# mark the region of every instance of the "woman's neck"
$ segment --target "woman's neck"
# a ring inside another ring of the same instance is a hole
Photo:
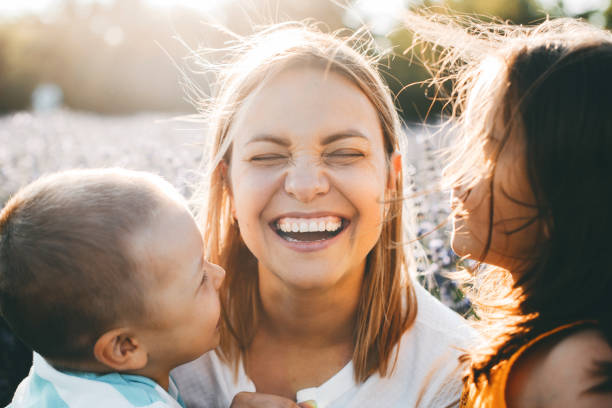
[[[281,341],[288,341],[294,344],[302,344],[317,347],[331,346],[346,342],[352,342],[357,311],[365,267],[365,261],[359,269],[348,273],[331,287],[306,289],[289,285],[279,279],[272,273],[259,266],[259,287],[262,310],[260,329],[266,330],[267,334]]]

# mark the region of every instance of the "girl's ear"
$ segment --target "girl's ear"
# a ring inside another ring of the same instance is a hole
[[[552,218],[549,218],[542,223],[543,225],[543,232],[542,230],[545,239],[548,240],[550,240],[551,236],[551,232],[550,231],[552,227]]]
[[[401,173],[402,167],[402,156],[398,151],[394,151],[391,156],[390,161],[389,175],[388,182],[388,189],[395,190],[396,188],[396,183],[398,178]]]
[[[94,356],[99,362],[116,371],[138,370],[143,368],[147,365],[148,359],[147,351],[134,335],[127,329],[121,328],[110,330],[99,337],[94,346]]]

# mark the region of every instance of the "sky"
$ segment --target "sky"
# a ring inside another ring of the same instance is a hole
[[[38,13],[42,12],[56,4],[59,0],[0,0],[0,15],[5,17],[16,16],[26,13]],[[403,7],[404,0],[357,0],[357,8],[366,15],[378,17],[393,15]],[[209,11],[224,4],[227,0],[143,0],[155,7],[166,8],[178,5],[195,9],[201,11]],[[607,7],[609,0],[564,0],[564,7],[566,12],[571,15],[579,14],[585,11],[593,9],[602,9]],[[543,6],[547,8],[556,4],[557,0],[538,0]],[[116,0],[77,0],[83,2],[88,2],[111,3]]]

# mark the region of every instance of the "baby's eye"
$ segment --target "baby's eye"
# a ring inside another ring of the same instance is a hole
[[[365,154],[358,150],[352,149],[340,149],[328,153],[324,153],[323,157],[325,160],[334,164],[349,164],[365,156]]]
[[[206,286],[206,284],[208,281],[208,276],[206,272],[202,272],[202,277],[199,283],[197,288],[197,292],[200,292],[201,289]]]

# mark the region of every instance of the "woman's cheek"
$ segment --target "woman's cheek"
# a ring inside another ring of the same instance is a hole
[[[233,196],[235,201],[234,205],[237,210],[244,207],[248,208],[255,211],[259,201],[265,201],[266,197],[270,197],[278,187],[279,183],[278,180],[280,176],[276,170],[276,172],[271,169],[249,169],[248,167],[236,166],[236,171],[232,176],[232,180]]]
[[[381,227],[384,215],[386,178],[382,175],[371,171],[365,171],[361,172],[356,172],[338,182],[340,193],[347,197],[357,212],[360,220],[370,228],[377,228]]]

